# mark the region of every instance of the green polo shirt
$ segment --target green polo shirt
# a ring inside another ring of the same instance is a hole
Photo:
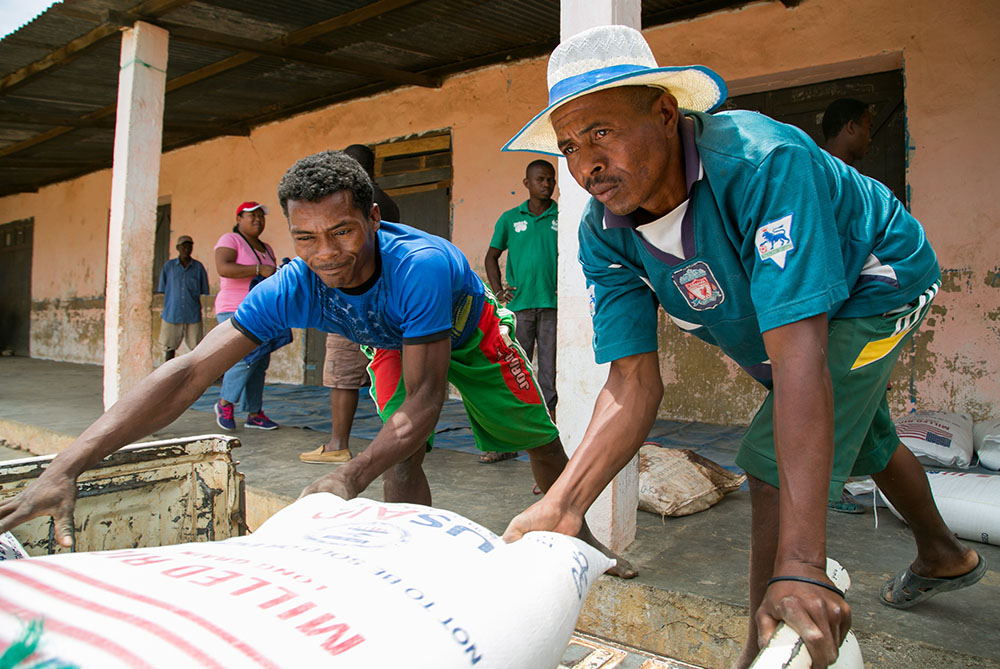
[[[533,216],[528,207],[528,201],[503,213],[497,221],[490,246],[507,252],[506,279],[507,285],[516,288],[513,298],[507,306],[512,311],[535,308],[556,308],[558,233],[558,204],[553,200],[549,208],[539,216]]]

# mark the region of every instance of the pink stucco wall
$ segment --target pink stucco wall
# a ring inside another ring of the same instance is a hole
[[[797,9],[766,1],[645,32],[661,64],[703,63],[717,70],[739,93],[860,74],[903,64],[906,80],[906,112],[910,145],[908,177],[913,212],[923,222],[945,272],[944,290],[916,346],[919,356],[905,356],[896,378],[908,390],[893,397],[897,408],[905,408],[912,398],[918,407],[965,410],[979,418],[1000,414],[1000,245],[990,237],[1000,221],[1000,205],[992,195],[998,176],[1000,90],[995,36],[1000,20],[1000,3],[984,0],[952,4],[931,0],[806,0]],[[540,108],[546,97],[544,58],[496,66],[450,78],[441,89],[408,88],[320,110],[255,129],[251,136],[222,138],[165,154],[161,168],[160,194],[171,198],[173,235],[190,234],[217,290],[211,249],[218,236],[230,228],[236,203],[253,198],[273,207],[264,236],[282,257],[292,252],[275,196],[276,182],[293,160],[312,152],[356,142],[369,143],[450,127],[453,143],[452,238],[479,271],[497,214],[523,200],[522,171],[531,154],[500,154],[499,147]],[[101,318],[110,173],[104,171],[27,194],[0,198],[0,223],[34,216],[32,354],[39,357],[100,362]],[[664,321],[661,362],[671,401],[661,408],[662,415],[719,422],[746,422],[761,393],[729,363]],[[271,379],[299,380],[301,347],[295,346],[276,361]]]

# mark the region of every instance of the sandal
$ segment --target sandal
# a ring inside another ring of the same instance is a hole
[[[479,458],[479,462],[485,464],[490,464],[497,463],[502,461],[516,458],[518,456],[518,452],[495,452],[489,451],[482,454]]]
[[[923,577],[914,573],[908,568],[902,571],[882,586],[880,598],[883,604],[890,607],[900,609],[908,608],[941,592],[956,590],[970,586],[979,581],[985,574],[988,568],[987,560],[980,555],[978,565],[971,571],[959,576],[948,578]],[[890,593],[892,599],[886,599]]]
[[[839,502],[828,502],[828,509],[842,513],[853,514],[864,514],[864,508],[861,504],[857,502],[856,498],[845,490],[843,490]]]

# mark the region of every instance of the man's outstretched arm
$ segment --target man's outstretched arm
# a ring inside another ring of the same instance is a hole
[[[84,471],[115,451],[171,423],[197,399],[212,382],[255,347],[255,343],[226,321],[217,327],[189,354],[172,359],[144,379],[88,428],[48,466],[38,479],[11,500],[0,503],[0,533],[35,517],[49,514],[55,519],[55,538],[63,546],[71,546],[76,492],[76,478]]]
[[[394,465],[403,461],[422,448],[435,427],[447,393],[447,376],[451,353],[451,343],[449,338],[424,344],[404,345],[402,351],[402,379],[406,392],[404,401],[385,423],[370,445],[356,457],[333,472],[315,481],[304,490],[302,496],[319,492],[330,492],[346,499],[353,498],[363,491],[380,475]]]
[[[833,389],[827,361],[828,321],[825,313],[764,332],[763,338],[773,369],[775,449],[780,483],[778,509],[762,509],[763,514],[778,511],[779,525],[777,552],[774,563],[773,577],[803,577],[830,584],[826,574],[826,513],[834,450]],[[827,589],[808,583],[782,580],[770,585],[756,614],[759,642],[763,647],[781,620],[792,626],[805,642],[815,666],[825,666],[836,659],[838,648],[851,625],[850,609],[842,597]]]
[[[528,531],[549,530],[575,536],[579,531],[585,512],[611,480],[634,456],[652,426],[663,391],[656,352],[650,352],[626,357],[612,362],[608,378],[597,398],[592,418],[581,443],[562,473],[544,497],[512,520],[504,534],[504,541],[515,541]]]

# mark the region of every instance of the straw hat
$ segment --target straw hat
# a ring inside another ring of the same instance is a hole
[[[548,65],[549,105],[525,126],[503,147],[503,151],[528,151],[561,155],[550,119],[551,111],[576,98],[605,89],[622,86],[652,86],[667,89],[677,99],[679,108],[696,111],[710,111],[726,100],[727,90],[722,78],[710,69],[701,65],[670,67],[659,67],[642,34],[629,26],[605,25],[586,30],[561,43],[551,54]]]

